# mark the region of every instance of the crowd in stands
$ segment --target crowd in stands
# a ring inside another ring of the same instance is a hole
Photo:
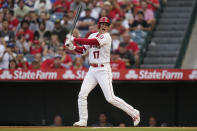
[[[59,68],[74,69],[84,69],[89,67],[87,56],[81,56],[72,51],[69,51],[64,45],[65,39],[71,28],[76,12],[77,8],[81,3],[82,7],[82,11],[75,30],[74,29],[73,37],[87,37],[92,33],[97,32],[97,23],[100,17],[106,16],[110,18],[111,22],[111,28],[110,33],[112,37],[111,62],[112,69],[138,68],[140,65],[140,50],[145,40],[148,31],[150,31],[154,28],[156,21],[155,17],[156,15],[156,10],[160,8],[160,4],[159,0],[1,0],[0,3],[0,69],[55,69]]]
[[[98,121],[92,124],[91,124],[87,126],[98,127],[118,127],[116,126],[121,127],[127,127],[132,125],[127,125],[123,122],[121,122],[118,124],[112,124],[112,122],[110,122],[110,119],[109,121],[106,113],[100,113],[98,116]],[[154,116],[150,116],[145,123],[146,126],[149,127],[166,127],[168,126],[166,122],[158,122],[158,121]],[[55,115],[57,116],[54,116],[53,123],[53,124],[49,126],[63,126],[68,125],[63,122],[63,118],[59,115]],[[43,124],[42,122],[42,125],[46,126],[46,122],[45,120]]]

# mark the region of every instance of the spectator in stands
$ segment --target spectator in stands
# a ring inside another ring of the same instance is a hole
[[[90,16],[94,18],[96,20],[98,20],[101,10],[101,8],[97,6],[96,5],[96,0],[93,0],[93,3],[89,3],[87,4],[87,8],[90,9]],[[80,17],[84,17],[86,15],[86,11],[85,10],[81,12]]]
[[[119,18],[121,22],[121,26],[122,26],[127,30],[125,31],[129,31],[129,21],[124,17],[126,16],[120,16],[120,18]],[[132,18],[131,17],[131,19],[132,19]]]
[[[85,70],[86,69],[83,65],[83,59],[80,55],[79,57],[76,57],[73,62],[73,66],[71,66],[72,71],[74,69],[81,70]]]
[[[69,32],[68,29],[62,27],[59,19],[58,18],[55,22],[55,26],[52,32],[52,34],[56,34],[57,35],[60,42],[62,45],[64,43],[65,37],[68,33]]]
[[[0,1],[0,8],[2,8],[4,3],[4,1]]]
[[[11,50],[14,48],[14,44],[12,43],[8,43],[6,49],[5,46],[6,45],[4,39],[1,38],[1,43],[4,43],[4,45],[1,44],[0,47],[0,56],[1,54],[0,59],[0,69],[8,69],[9,67],[9,61],[11,60],[15,60],[16,58],[16,54]]]
[[[35,39],[40,41],[43,42],[49,40],[51,35],[51,32],[46,29],[46,26],[45,21],[41,21],[40,23],[39,21],[39,28],[34,34]]]
[[[22,53],[18,53],[20,54],[17,54],[16,59],[17,67],[21,69],[29,69],[29,66],[28,61],[27,63],[24,59],[24,55]]]
[[[57,54],[54,59],[52,66],[51,64],[50,67],[52,69],[63,69],[64,67],[62,65],[62,57],[61,56]]]
[[[6,13],[7,15],[7,13],[9,9],[8,10],[8,5],[4,5],[2,9],[1,9],[5,15]]]
[[[105,113],[101,113],[100,115],[99,113],[99,119],[98,117],[99,121],[99,122],[92,125],[92,126],[97,127],[112,127],[113,125],[112,124],[107,122],[107,117]]]
[[[40,17],[39,21],[45,21],[46,26],[46,30],[51,31],[54,29],[54,23],[48,19],[50,18],[50,17],[48,13],[46,12],[42,12],[40,13]]]
[[[9,63],[9,69],[17,69],[17,67],[18,69],[17,64],[15,60],[10,60]]]
[[[31,65],[31,69],[40,69],[40,63],[38,61],[34,60],[33,60]]]
[[[21,20],[30,10],[30,8],[24,4],[24,0],[20,0],[18,1],[18,5],[14,10],[15,16]]]
[[[3,0],[4,2],[3,6],[5,7],[5,6],[9,9],[13,9],[15,6],[15,0]]]
[[[58,38],[57,34],[52,34],[51,38],[49,43],[46,43],[46,41],[44,47],[43,45],[44,49],[43,52],[43,56],[48,57],[50,57],[51,58],[52,56],[53,58],[57,50],[57,48],[61,46],[61,45]]]
[[[63,126],[63,124],[62,117],[60,115],[56,115],[54,118],[53,123],[51,126]]]
[[[52,8],[52,12],[65,12],[69,11],[70,7],[70,5],[72,2],[73,1],[65,0],[56,0],[53,4]]]
[[[28,29],[32,31],[33,32],[35,32],[35,30],[38,30],[38,23],[37,25],[38,22],[36,13],[33,11],[31,11],[23,17],[23,21],[27,21],[28,23]],[[18,25],[16,29],[16,32],[18,32],[18,30],[22,27],[22,23],[18,24]]]
[[[120,7],[117,2],[117,1],[112,0],[110,1],[105,1],[104,4],[103,8],[106,10],[107,10],[107,14],[109,14],[107,16],[111,19],[113,20],[111,21],[115,21],[122,15],[123,15],[120,9]]]
[[[13,10],[9,10],[9,12],[7,14],[7,19],[9,23],[9,29],[15,32],[17,27],[19,23],[19,22],[18,18],[14,16],[14,11]]]
[[[39,29],[39,21],[37,13],[35,11],[31,11],[29,12],[30,22],[29,20],[30,24],[29,28],[33,33]]]
[[[99,18],[104,17],[108,17],[108,11],[106,9],[102,9],[100,13],[100,14]]]
[[[70,23],[68,14],[64,14],[62,21],[61,19],[61,24],[63,28],[65,28],[69,30],[71,30],[72,24],[73,23]]]
[[[140,4],[141,4],[142,10],[144,14],[144,18],[147,22],[149,24],[153,27],[151,28],[154,28],[155,24],[156,21],[152,10],[150,9],[148,9],[148,5],[146,1],[142,0]],[[138,19],[138,17],[135,18]]]
[[[88,31],[88,27],[92,25],[95,25],[96,21],[96,19],[94,19],[94,18],[90,16],[91,10],[88,8],[86,8],[85,11],[85,16],[84,17],[80,17],[78,23],[78,29],[80,30],[84,30]]]
[[[34,55],[38,53],[41,53],[42,54],[43,49],[39,40],[34,40],[34,41],[30,48],[30,54]]]
[[[160,3],[159,0],[144,0],[146,3],[147,1],[148,7],[148,9],[150,9],[155,13],[157,9],[161,8],[160,7]],[[134,4],[135,8],[135,15],[142,7],[140,3],[140,1],[141,1],[143,0],[133,0],[132,3]]]
[[[34,35],[32,31],[32,30],[29,29],[29,25],[30,25],[29,21],[25,20],[24,19],[21,23],[21,29],[23,30],[26,40],[32,42],[34,41]]]
[[[3,61],[3,57],[5,53],[3,52],[5,52],[7,43],[5,42],[4,38],[0,37],[0,69],[3,69],[4,66],[2,62]]]
[[[138,11],[137,14],[137,18],[139,19],[132,21],[134,22],[130,23],[130,31],[142,30],[143,31],[150,31],[151,29],[150,25],[147,23],[148,22],[144,20],[144,15],[143,11]]]
[[[157,122],[155,117],[151,116],[149,119],[148,123],[150,127],[156,127],[157,126]]]
[[[2,11],[0,11],[0,31],[1,31],[3,27],[3,23],[2,25],[3,21],[4,15]]]
[[[91,16],[94,17],[97,21],[99,19],[100,11],[101,13],[101,8],[100,3],[103,1],[93,0],[92,3],[89,3],[91,4],[87,7],[92,9]],[[91,6],[92,4],[92,8]]]
[[[34,55],[34,60],[40,63],[41,64],[43,60],[42,57],[43,56],[39,53],[38,53]]]
[[[148,8],[152,10],[154,12],[160,8],[160,4],[159,0],[146,0],[148,4]]]
[[[120,35],[124,34],[127,30],[123,25],[122,27],[122,21],[119,17],[116,21],[114,21],[111,27],[112,29],[113,31],[113,29],[118,31],[120,34]]]
[[[51,10],[52,9],[52,5],[50,1],[51,0],[36,0],[34,6],[34,10],[38,12],[39,15],[41,13],[39,12],[46,11],[47,12]]]
[[[168,124],[166,122],[162,122],[160,126],[163,127],[168,127]]]
[[[70,6],[70,10],[73,11],[77,9],[79,5],[82,5],[82,9],[83,11],[86,7],[85,3],[82,1],[78,0],[74,0],[71,4]]]
[[[111,30],[112,44],[111,46],[113,47],[111,48],[112,52],[117,51],[119,47],[120,41],[120,34],[118,30],[115,29]]]
[[[30,47],[30,46],[29,42],[26,41],[24,32],[21,32],[17,34],[16,48],[17,46],[19,48],[19,52],[26,54],[29,53]]]
[[[126,124],[125,123],[121,123],[120,122],[119,127],[126,127]]]
[[[123,38],[123,41],[122,42],[126,44],[126,47],[129,52],[130,52],[133,56],[134,54],[135,60],[136,67],[139,67],[140,60],[139,55],[139,51],[140,53],[139,47],[137,43],[133,41],[128,33],[125,33],[122,38]]]
[[[135,64],[135,62],[134,55],[128,51],[127,46],[127,44],[125,43],[121,43],[119,47],[119,52],[120,58],[124,61],[127,68],[134,68]]]
[[[25,4],[26,5],[32,9],[33,9],[34,5],[34,4],[36,0],[24,0]]]
[[[85,35],[85,38],[88,38],[90,34],[98,32],[97,31],[96,27],[97,29],[96,25],[92,25],[88,27],[88,31]]]
[[[125,20],[128,24],[129,23],[133,22],[134,18],[133,9],[134,11],[133,6],[133,5],[131,1],[130,0],[121,1],[123,2],[121,5],[121,9],[124,15],[124,18],[123,23]]]
[[[42,62],[40,68],[42,69],[46,69],[44,70],[49,69],[50,69],[53,64],[54,60],[54,56],[53,58],[46,59]]]
[[[57,50],[57,54],[61,56],[61,60],[62,64],[61,65],[66,68],[70,68],[71,65],[72,67],[72,58],[67,54],[62,46],[60,46]]]
[[[125,63],[126,62],[121,59],[118,51],[115,51],[111,53],[111,59],[110,63],[112,70],[116,69],[114,70],[119,69],[125,69],[126,68]]]
[[[0,32],[0,37],[4,38],[5,42],[7,43],[11,42],[15,40],[15,36],[13,31],[9,30],[9,25],[8,21],[4,19],[3,22],[3,28]]]
[[[69,23],[73,23],[74,22],[75,12],[76,11],[70,11],[72,10],[68,11],[67,15],[68,13],[68,21]]]

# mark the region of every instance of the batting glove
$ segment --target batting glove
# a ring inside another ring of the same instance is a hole
[[[74,41],[74,37],[72,35],[68,34],[66,37],[67,40],[71,40],[69,41],[72,42]]]
[[[74,44],[68,40],[68,41],[65,42],[65,46],[70,50],[75,50],[76,46],[72,45]]]

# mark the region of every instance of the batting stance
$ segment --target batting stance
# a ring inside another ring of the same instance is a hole
[[[112,83],[112,74],[110,64],[110,51],[112,40],[110,35],[108,32],[110,28],[110,20],[106,17],[102,17],[99,19],[98,26],[98,32],[94,33],[93,33],[87,38],[75,38],[71,35],[67,36],[67,40],[65,43],[68,49],[73,50],[79,53],[83,54],[89,51],[89,59],[90,67],[83,81],[80,92],[78,96],[79,119],[79,121],[74,123],[73,126],[87,126],[88,115],[87,104],[87,98],[89,93],[94,89],[98,82],[102,90],[107,101],[113,105],[121,109],[125,112],[130,116],[132,117],[134,123],[134,127],[138,125],[140,121],[140,115],[139,111],[135,109],[123,100],[115,96],[114,93]],[[78,46],[77,44],[84,45],[82,46]]]

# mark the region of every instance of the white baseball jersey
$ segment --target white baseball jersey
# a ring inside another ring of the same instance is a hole
[[[95,63],[99,64],[110,63],[110,50],[112,41],[111,37],[109,33],[105,33],[100,35],[98,35],[99,32],[95,33],[94,33],[89,36],[88,39],[96,38],[98,41],[100,45],[101,46],[91,45],[86,45],[85,47],[88,51],[89,49],[89,63]]]
[[[99,64],[103,64],[105,66],[100,67],[96,67],[90,66],[90,67],[83,81],[80,92],[78,98],[78,104],[80,121],[86,123],[87,123],[88,117],[87,101],[87,97],[91,91],[95,88],[97,84],[99,84],[107,101],[113,105],[121,109],[126,112],[129,116],[134,117],[136,116],[135,112],[133,107],[126,103],[125,101],[114,95],[112,83],[112,76],[110,64],[110,50],[112,41],[111,37],[109,33],[105,33],[100,35],[98,35],[98,33],[99,32],[91,34],[88,38],[89,39],[96,38],[98,41],[100,45],[99,46],[93,45],[85,45],[85,47],[89,53],[89,63]]]

